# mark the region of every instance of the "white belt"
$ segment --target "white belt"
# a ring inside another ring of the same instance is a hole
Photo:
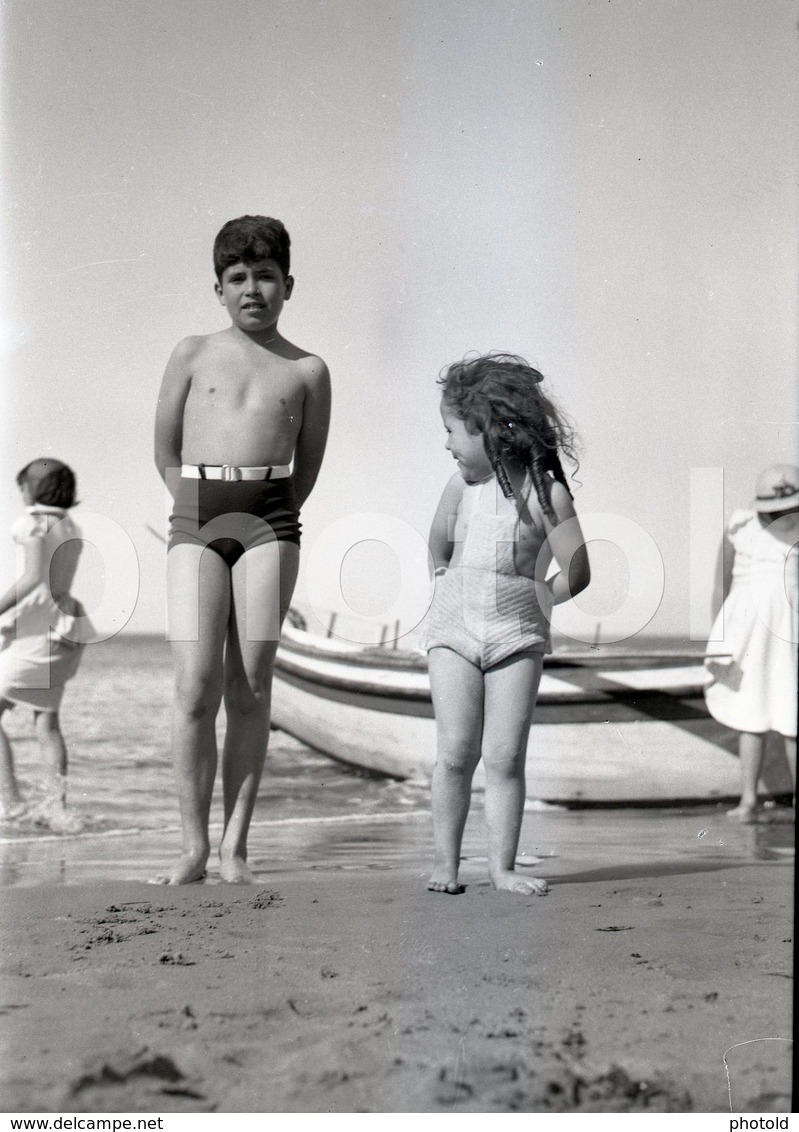
[[[256,481],[260,480],[269,481],[291,477],[291,469],[290,465],[276,466],[244,467],[229,465],[214,466],[210,465],[193,465],[183,464],[181,468],[181,475],[185,478],[232,481]]]

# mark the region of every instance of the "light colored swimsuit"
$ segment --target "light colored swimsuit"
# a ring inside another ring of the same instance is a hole
[[[550,640],[551,603],[543,586],[516,572],[514,548],[519,536],[519,518],[514,501],[506,499],[498,491],[496,478],[492,476],[488,481],[465,486],[454,540],[459,538],[458,527],[465,528],[461,558],[455,565],[436,571],[434,595],[423,632],[422,646],[428,650],[437,647],[448,647],[484,671],[516,654],[543,653],[551,651]],[[537,557],[548,536],[537,523],[534,531],[539,538],[532,548],[533,556]]]

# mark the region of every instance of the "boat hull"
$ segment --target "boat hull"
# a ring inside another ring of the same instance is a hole
[[[677,804],[683,802],[713,802],[738,796],[739,763],[732,753],[731,737],[707,715],[701,694],[706,674],[696,658],[609,658],[600,664],[590,658],[551,661],[543,675],[534,721],[529,734],[526,769],[528,798],[569,805]],[[436,733],[425,658],[418,655],[401,656],[380,650],[346,650],[290,627],[279,649],[273,687],[273,724],[339,761],[398,778],[429,782],[435,761]],[[485,786],[482,763],[475,774],[475,789]]]

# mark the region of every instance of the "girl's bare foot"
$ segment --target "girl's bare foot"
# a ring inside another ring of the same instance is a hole
[[[517,894],[544,896],[548,891],[548,883],[543,879],[531,877],[521,877],[512,871],[496,873],[491,878],[493,886],[497,891],[509,892]]]
[[[454,895],[464,894],[466,886],[458,882],[457,875],[457,870],[436,867],[427,883],[427,889],[430,891]]]
[[[0,805],[0,821],[5,822],[15,821],[28,814],[28,809],[27,804],[21,799]]]
[[[75,834],[81,832],[85,828],[85,824],[78,815],[71,813],[61,806],[54,806],[46,810],[37,813],[34,823],[37,827],[47,829],[54,833],[67,834]]]
[[[740,803],[734,809],[727,811],[727,817],[734,820],[736,819],[743,823],[751,822],[755,819],[757,808],[757,804],[750,804]]]
[[[182,885],[196,883],[205,879],[208,852],[198,855],[182,854],[173,873],[162,874],[149,879],[148,883],[158,885]]]
[[[444,881],[436,881],[431,878],[427,884],[427,889],[430,891],[454,895],[459,895],[465,892],[466,886],[456,881],[442,882]]]

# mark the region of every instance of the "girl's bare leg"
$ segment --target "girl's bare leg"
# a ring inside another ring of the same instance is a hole
[[[0,699],[0,812],[6,817],[18,816],[24,809],[24,802],[20,792],[14,769],[13,754],[9,740],[2,726],[2,717],[7,709],[11,706],[8,700]]]
[[[191,883],[204,877],[210,849],[208,829],[210,809],[217,764],[215,722],[221,700],[224,644],[231,604],[229,567],[212,549],[183,544],[172,548],[167,555],[167,584],[170,634],[176,678],[172,720],[172,756],[181,817],[183,844],[181,857],[172,871],[154,878],[152,883],[171,884]]]
[[[42,825],[57,833],[78,832],[82,826],[79,816],[67,812],[67,752],[57,712],[35,711],[34,716],[34,727],[45,765],[46,779],[46,791],[44,799],[34,810],[30,810],[29,814],[37,825]]]
[[[299,548],[290,542],[276,542],[253,548],[240,558],[232,569],[233,601],[226,645],[224,695],[227,723],[222,765],[225,827],[220,848],[220,876],[229,883],[251,883],[254,879],[247,863],[247,838],[267,750],[270,726],[271,691],[275,656],[283,619],[291,601],[299,566]]]
[[[729,812],[729,817],[736,817],[743,821],[751,817],[757,809],[758,799],[757,790],[763,763],[766,735],[761,733],[750,733],[742,732],[739,736],[739,752],[742,787],[739,804]]]
[[[432,781],[432,802],[435,854],[433,871],[426,887],[433,891],[457,895],[465,890],[458,880],[462,839],[471,799],[472,778],[480,757],[480,749],[483,730],[483,674],[480,669],[450,649],[437,646],[429,651],[428,659],[437,737],[437,756]]]
[[[489,842],[488,854],[490,878],[495,889],[526,895],[544,895],[548,888],[545,880],[517,875],[514,871],[525,799],[525,764],[529,732],[543,665],[543,654],[533,654],[528,656],[512,657],[485,672],[484,726],[482,748],[486,778],[485,808]]]
[[[40,749],[44,758],[45,769],[47,777],[47,788],[48,804],[63,812],[66,806],[67,767],[68,763],[66,746],[60,728],[59,718],[57,712],[38,712],[34,712],[34,727]]]

